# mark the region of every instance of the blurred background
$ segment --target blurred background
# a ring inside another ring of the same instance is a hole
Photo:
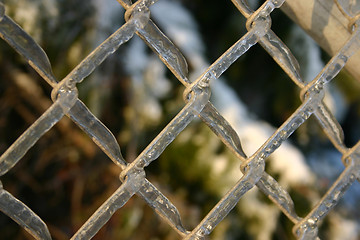
[[[118,178],[120,170],[71,120],[65,117],[37,142],[15,167],[1,178],[5,189],[27,205],[45,221],[54,239],[69,239],[92,214],[121,184]],[[79,85],[79,96],[96,116],[110,129],[117,139],[125,159],[130,163],[184,106],[182,95],[184,88],[156,56],[138,37],[134,36]],[[242,175],[239,169],[240,162],[202,122],[196,119],[185,129],[155,162],[146,168],[147,176],[177,207],[187,229],[193,229]],[[239,134],[245,152],[250,157],[300,105],[299,89],[260,46],[256,45],[234,63],[218,81],[212,83],[212,102]],[[96,47],[124,23],[124,10],[116,0],[5,0],[6,12],[39,43],[48,55],[56,77],[61,80]],[[230,1],[200,0],[160,0],[151,9],[152,18],[162,31],[177,45],[188,61],[190,79],[194,79],[242,36],[246,33],[245,19]],[[310,118],[268,160],[266,169],[292,196],[298,216],[305,216],[325,193],[344,169],[340,154],[330,143],[314,118]],[[51,88],[6,42],[0,40],[0,154],[5,151],[52,103],[50,96]],[[236,207],[218,226],[209,239],[294,239],[291,230],[293,224],[255,187],[244,196]],[[111,218],[93,239],[136,239],[164,240],[179,239],[178,235],[149,208],[142,200],[135,196]],[[341,72],[326,90],[326,102],[344,129],[346,145],[351,148],[360,138],[360,83],[345,72]],[[304,80],[310,81],[317,75],[330,58],[294,23],[279,10],[272,12],[272,29],[286,44],[298,59]],[[350,188],[337,207],[327,216],[320,229],[320,239],[360,239],[360,187],[357,181]],[[0,239],[33,239],[7,216],[0,213]],[[254,10],[264,1],[249,1]]]

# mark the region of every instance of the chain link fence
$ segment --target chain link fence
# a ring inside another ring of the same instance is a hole
[[[149,7],[156,4],[157,0],[139,0],[133,3],[129,0],[117,0],[125,10],[126,23],[103,42],[63,79],[59,81],[55,78],[48,57],[42,49],[18,24],[5,14],[6,5],[0,4],[0,36],[28,62],[52,88],[52,105],[0,156],[0,176],[4,175],[15,166],[32,146],[48,131],[65,116],[75,122],[121,170],[120,179],[122,184],[96,211],[70,239],[91,239],[116,212],[134,195],[140,196],[182,239],[205,239],[236,205],[243,195],[255,187],[261,190],[285,215],[293,224],[293,234],[298,239],[318,239],[318,227],[320,223],[334,207],[353,183],[360,180],[360,141],[352,149],[345,146],[342,128],[324,103],[324,86],[330,82],[345,65],[348,60],[359,48],[359,22],[357,13],[352,12],[348,1],[336,1],[338,7],[348,16],[351,36],[344,46],[331,59],[317,76],[309,84],[301,78],[297,61],[289,49],[276,35],[271,29],[271,13],[281,7],[285,0],[267,0],[254,12],[244,0],[231,0],[236,7],[246,19],[247,32],[194,81],[189,80],[187,62],[181,52],[163,32],[151,21]],[[122,156],[117,140],[104,124],[95,116],[79,98],[77,86],[88,76],[109,56],[130,39],[137,34],[157,55],[173,74],[185,87],[183,97],[185,104],[181,110],[153,140],[135,160],[130,163],[126,162]],[[168,146],[196,117],[202,120],[235,155],[241,163],[242,176],[194,229],[186,229],[175,205],[146,178],[144,169],[159,157]],[[296,110],[253,155],[247,157],[242,148],[240,139],[235,131],[209,100],[211,92],[210,82],[215,81],[239,58],[256,44],[260,44],[301,90],[301,104]],[[297,129],[313,115],[317,119],[330,141],[341,154],[345,169],[312,210],[303,217],[297,215],[291,195],[265,170],[266,160]],[[0,210],[16,222],[36,239],[51,239],[51,235],[45,222],[24,203],[11,194],[1,184],[0,197]]]

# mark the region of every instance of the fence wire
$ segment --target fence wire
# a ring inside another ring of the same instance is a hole
[[[66,115],[80,127],[121,170],[120,179],[122,184],[96,211],[70,239],[91,239],[111,217],[122,206],[134,195],[139,196],[184,239],[205,239],[236,205],[242,196],[255,186],[261,190],[294,224],[293,233],[297,239],[318,239],[318,225],[339,201],[352,183],[360,180],[360,141],[352,148],[345,147],[342,129],[323,101],[324,93],[323,89],[339,72],[343,68],[347,61],[360,47],[359,36],[359,15],[350,11],[347,1],[337,1],[337,6],[348,16],[352,35],[346,43],[311,82],[307,83],[300,77],[298,63],[287,46],[281,41],[271,29],[271,13],[281,7],[285,0],[268,0],[260,7],[254,11],[242,0],[231,0],[237,9],[247,18],[246,27],[248,31],[194,81],[189,81],[187,63],[181,52],[161,30],[151,21],[149,6],[156,4],[157,0],[139,0],[134,3],[129,0],[117,0],[125,10],[126,23],[122,26],[96,48],[73,70],[60,82],[54,77],[50,63],[44,51],[21,27],[5,14],[5,4],[0,4],[0,36],[21,55],[25,58],[28,62],[52,88],[52,105],[0,156],[0,176],[6,174],[42,136]],[[122,156],[119,146],[114,136],[99,119],[98,120],[78,97],[77,86],[99,66],[109,55],[113,53],[124,43],[131,39],[136,33],[158,56],[185,87],[183,96],[185,104],[183,108],[133,162],[127,163]],[[242,176],[193,230],[185,229],[176,206],[146,178],[144,168],[157,159],[171,142],[197,117],[201,119],[241,161]],[[252,156],[246,156],[242,149],[239,137],[232,127],[209,101],[211,92],[210,83],[220,77],[232,64],[255,44],[260,44],[300,89],[302,103],[294,112]],[[307,120],[311,115],[315,116],[329,139],[342,156],[345,169],[313,209],[303,217],[298,216],[294,209],[294,203],[288,192],[271,176],[265,172],[265,165],[268,158],[289,136]],[[25,204],[0,186],[0,210],[6,214],[37,239],[52,239],[45,222]]]

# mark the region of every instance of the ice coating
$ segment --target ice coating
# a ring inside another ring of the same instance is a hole
[[[299,87],[303,87],[303,81],[300,75],[300,67],[298,62],[289,49],[271,30],[259,40],[260,45],[270,54],[277,63],[288,75]]]
[[[23,57],[25,57],[34,68],[51,86],[56,87],[57,81],[52,72],[50,63],[46,55],[39,45],[15,23],[9,18],[5,16],[6,20],[3,24],[2,33],[1,37],[8,41]],[[87,108],[78,98],[75,103],[68,113],[69,117],[83,130],[87,133],[102,150],[118,165],[122,168],[126,168],[126,163],[121,154],[119,145],[113,135]],[[176,209],[163,194],[156,189],[151,183],[147,181],[146,187],[154,189],[154,192],[140,192],[145,201],[155,207],[159,208],[158,212],[170,220],[168,221],[178,229],[184,229],[179,222],[180,217]],[[6,166],[0,169],[4,172],[8,171],[36,141],[36,138],[28,142],[23,138],[19,138],[15,144],[20,146],[23,150],[14,154],[10,148],[3,158],[3,160],[6,154],[15,155],[12,159],[1,162]],[[111,43],[104,47],[109,49],[109,45],[114,44],[114,39],[119,36],[117,35],[107,41]],[[49,110],[50,114],[46,114],[43,116],[50,115],[53,120],[58,116]],[[101,57],[104,57],[103,53],[98,51],[94,53]],[[164,206],[158,202],[158,198],[163,202],[168,202]],[[18,34],[13,37],[11,35],[14,31]],[[41,123],[33,126],[46,126]],[[161,208],[166,209],[171,209],[171,211],[163,211]],[[78,69],[82,68],[80,63]],[[33,127],[28,131],[32,131]]]
[[[273,58],[279,65],[300,88],[304,87],[306,83],[304,81],[300,76],[299,65],[296,59],[286,45],[270,30],[263,37],[259,39],[259,42],[264,48]],[[322,102],[315,111],[314,114],[317,118],[326,133],[332,142],[335,143],[337,148],[342,151],[346,147],[341,144],[343,141],[343,133],[337,121]],[[248,19],[253,12],[250,8],[245,1],[231,0],[235,5],[242,13]]]
[[[47,56],[41,47],[17,24],[10,18],[5,15],[0,22],[0,37],[3,39],[25,58],[29,63],[50,85],[54,87],[57,82],[52,72],[52,69],[49,60]]]
[[[214,133],[218,135],[223,142],[241,159],[246,158],[246,156],[242,149],[240,141],[235,131],[218,112],[210,102],[205,107],[199,116],[209,127]],[[261,181],[257,183],[260,189],[264,191],[265,194],[271,196],[271,200],[278,202],[278,205],[283,206],[282,209],[287,215],[292,216],[297,215],[293,212],[285,212],[288,210],[293,209],[293,202],[289,195],[284,195],[284,197],[280,198],[275,193],[284,193],[283,189],[273,178],[271,183]],[[250,37],[243,37],[243,38],[230,49],[215,62],[204,75],[212,71],[214,78],[219,76],[244,52],[237,52],[237,54],[228,54],[234,49],[244,48]],[[282,59],[291,59],[287,62],[294,64],[297,72],[298,70],[298,63],[286,46],[278,39],[279,44],[277,44],[286,54]],[[183,79],[179,79],[186,87],[187,85]],[[264,178],[269,179],[268,175],[264,172]],[[248,45],[248,47],[256,43],[254,42]],[[267,36],[271,30],[268,30]],[[279,191],[270,190],[275,189]],[[181,75],[180,73],[175,76]],[[223,64],[224,61],[227,64]],[[215,68],[215,74],[213,73]],[[271,38],[275,38],[276,36]]]
[[[144,184],[139,188],[138,195],[142,197],[148,204],[151,207],[166,221],[168,222],[171,227],[181,235],[185,236],[187,234],[187,230],[184,227],[179,213],[177,209],[168,198],[167,198],[153,185],[145,178]]]
[[[360,142],[359,142],[343,156],[343,161],[345,162],[346,166],[345,170],[341,174],[335,182],[322,198],[307,216],[301,221],[294,226],[293,231],[295,235],[297,235],[298,239],[307,239],[308,235],[312,234],[314,230],[317,230],[317,226],[318,222],[322,220],[338,203],[347,190],[353,182],[360,179]],[[313,224],[308,224],[310,222]]]
[[[200,115],[200,117],[208,126],[224,143],[226,145],[241,159],[245,159],[246,155],[243,150],[241,144],[240,140],[236,132],[231,126],[222,116],[210,102],[204,107],[204,108]]]
[[[80,83],[85,78],[93,72],[95,68],[99,66],[107,57],[113,53],[124,43],[131,39],[134,33],[140,28],[146,25],[149,18],[149,10],[142,10],[138,9],[138,12],[132,16],[132,18],[114,33],[92,52],[66,77],[61,81],[64,82],[73,81],[76,83]]]
[[[225,72],[233,62],[234,62],[249,49],[249,48],[257,43],[259,39],[257,30],[262,28],[258,28],[259,25],[257,25],[246,34],[236,43],[229,49],[210,67],[209,71],[213,74],[215,78],[219,78],[223,72]]]
[[[285,72],[289,75],[291,79],[301,87],[302,87],[301,80],[300,72],[300,68],[298,62],[289,49],[275,34],[270,28],[264,36],[259,39],[259,42],[262,46],[273,58]],[[233,3],[244,16],[248,19],[254,12],[248,5],[246,1],[242,0],[232,0]]]
[[[273,58],[279,65],[300,88],[304,88],[306,84],[300,75],[299,65],[296,59],[286,45],[285,45],[270,29],[264,37],[260,38],[259,42],[264,48]],[[343,132],[340,125],[330,112],[322,101],[314,111],[314,114],[323,128],[325,132],[336,147],[341,153],[347,150],[343,143]],[[253,12],[245,1],[231,0],[234,4],[242,13],[248,19]]]
[[[115,212],[117,210],[123,206],[139,189],[143,182],[145,177],[145,173],[143,172],[137,173],[129,174],[127,178],[119,188],[104,202],[88,220],[75,234],[71,239],[74,240],[87,239],[91,239],[102,227],[111,217]]]
[[[177,78],[185,85],[190,83],[188,79],[188,65],[185,58],[178,48],[174,45],[168,37],[155,25],[151,19],[150,19],[147,25],[143,28],[138,30],[136,33],[158,56]],[[118,0],[123,7],[127,10],[131,7],[131,0]]]
[[[358,47],[360,46],[359,37],[360,31],[358,27],[353,33],[350,38],[345,44],[338,52],[335,56],[333,56],[329,62],[314,80],[310,82],[302,91],[305,95],[306,91],[319,93],[323,89],[324,85],[331,81],[340,71],[345,65],[349,58],[358,51]]]
[[[281,187],[276,181],[276,180],[266,173],[264,173],[259,181],[256,185],[262,190],[262,192],[268,196],[270,200],[271,200],[279,205],[283,213],[294,223],[296,223],[302,219],[296,214],[294,206],[294,203],[290,196],[288,192]]]
[[[189,93],[192,95],[187,104],[174,118],[158,135],[138,157],[121,173],[123,178],[132,168],[142,169],[147,166],[153,161],[157,159],[159,156],[165,149],[175,138],[195,117],[204,107],[208,101],[209,97],[209,87],[198,87],[198,85],[195,85],[193,90]]]
[[[123,169],[126,167],[126,163],[122,156],[120,148],[115,137],[105,125],[93,115],[83,102],[81,100],[77,100],[73,107],[69,110],[68,115],[83,131],[87,133],[90,137],[109,157],[115,164],[119,166]]]
[[[310,105],[317,102],[321,100],[321,96],[314,96],[313,98],[309,99],[305,102],[285,121],[276,131],[266,142],[251,158],[265,159],[279,147],[288,137],[310,117],[313,111]]]
[[[260,177],[264,171],[265,165],[263,159],[252,161],[247,165],[247,169],[242,177],[236,184],[216,205],[201,222],[185,239],[190,240],[202,239],[206,236],[210,234],[220,221],[221,222],[236,205],[242,196],[248,191],[259,181]]]
[[[344,143],[344,134],[342,129],[340,125],[333,115],[332,115],[330,111],[322,101],[317,108],[316,108],[314,113],[322,127],[325,133],[326,133],[330,140],[337,149],[339,152],[344,153],[348,150]]]
[[[188,79],[188,66],[185,58],[179,50],[160,30],[154,23],[150,20],[148,25],[147,25],[136,33],[146,42],[149,47],[153,49],[153,51],[157,53],[159,57],[169,68],[176,77],[181,80],[183,84],[190,83]]]
[[[136,1],[133,5],[131,0],[118,0],[126,10],[125,17],[127,22],[106,40],[86,58],[64,79],[59,84],[52,73],[50,62],[45,53],[35,41],[11,19],[5,15],[4,6],[0,1],[0,36],[26,59],[29,63],[53,88],[52,96],[54,103],[39,119],[30,126],[0,158],[0,176],[9,171],[36,142],[45,133],[65,115],[69,116],[79,127],[89,135],[92,139],[122,171],[120,178],[123,183],[114,193],[75,234],[72,239],[91,239],[109,219],[120,208],[134,195],[138,195],[184,239],[203,239],[212,232],[219,222],[223,220],[236,205],[242,196],[256,185],[267,197],[273,201],[294,224],[294,234],[299,239],[318,239],[317,225],[336,205],[353,182],[360,179],[359,168],[359,143],[351,149],[346,148],[342,129],[323,101],[323,87],[333,79],[344,66],[348,60],[359,48],[359,30],[355,29],[353,35],[341,50],[331,60],[317,77],[310,84],[303,81],[299,73],[299,65],[289,49],[272,31],[270,14],[275,8],[279,8],[285,1],[267,0],[258,10],[254,11],[248,6],[246,0],[233,0],[234,4],[248,20],[247,24],[248,32],[196,79],[192,83],[188,78],[188,68],[186,60],[180,51],[171,41],[154,23],[150,18],[149,6],[155,4],[155,0]],[[112,133],[89,110],[78,98],[76,84],[80,83],[110,55],[124,43],[133,37],[135,32],[159,57],[175,76],[185,87],[184,94],[185,106],[136,159],[133,163],[129,164],[122,157],[120,147]],[[184,229],[178,209],[156,187],[145,178],[144,168],[158,158],[165,149],[197,115],[242,162],[243,177],[237,182],[202,221],[191,232]],[[261,44],[292,80],[302,89],[303,103],[259,149],[255,154],[248,158],[242,149],[239,137],[230,125],[210,102],[210,82],[218,78],[241,56],[257,43]],[[302,124],[313,114],[316,116],[329,139],[342,155],[346,169],[314,208],[303,218],[299,218],[294,209],[294,204],[288,192],[273,178],[264,171],[266,159]],[[51,239],[49,232],[42,220],[25,205],[0,187],[0,210],[12,218],[37,239]],[[348,2],[341,0],[341,5]]]
[[[37,214],[36,214],[28,207],[23,203],[17,199],[7,191],[3,189],[2,183],[0,181],[0,211],[4,212],[8,216],[10,217],[21,226],[37,240],[52,240],[48,229],[46,225]]]
[[[42,136],[54,126],[66,113],[72,106],[74,104],[77,97],[77,91],[71,91],[61,95],[57,101],[36,121],[4,152],[0,158],[0,176],[4,175],[8,171],[12,168],[39,139]]]
[[[4,21],[0,22],[0,36],[16,49],[34,68],[51,86],[55,87],[58,82],[52,72],[50,63],[46,55],[41,47],[19,26],[6,16],[5,17]],[[125,166],[120,151],[120,149],[113,134],[95,117],[79,99],[77,101],[69,112],[69,116],[86,132],[87,132],[102,149],[108,149],[105,151],[109,152],[109,148],[114,149],[115,153],[114,158],[116,163]]]

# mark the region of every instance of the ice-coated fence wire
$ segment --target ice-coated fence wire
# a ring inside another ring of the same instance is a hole
[[[71,72],[60,82],[54,77],[50,63],[44,51],[21,27],[5,14],[5,5],[0,2],[0,36],[21,55],[25,58],[28,62],[52,88],[52,106],[43,113],[0,157],[0,176],[6,174],[44,134],[66,115],[76,123],[104,152],[121,170],[120,178],[122,184],[97,210],[84,224],[71,239],[91,239],[111,217],[122,206],[134,195],[139,196],[184,239],[205,239],[236,205],[242,196],[255,186],[259,188],[294,223],[293,232],[297,239],[318,239],[318,225],[338,202],[352,183],[360,178],[360,140],[353,148],[347,148],[344,143],[343,131],[323,101],[323,87],[333,79],[345,65],[347,61],[360,47],[360,33],[358,15],[352,12],[348,1],[335,1],[343,13],[347,13],[352,31],[352,35],[346,43],[311,82],[307,83],[300,77],[298,63],[287,46],[281,41],[271,29],[270,13],[280,7],[286,0],[267,0],[261,7],[254,11],[242,0],[232,0],[233,4],[247,19],[246,25],[248,32],[244,35],[194,81],[189,81],[187,62],[180,51],[171,41],[154,23],[150,18],[150,6],[156,4],[156,0],[139,0],[134,3],[129,0],[117,0],[125,9],[126,23],[116,31],[89,55]],[[89,75],[112,53],[135,35],[138,35],[158,56],[185,87],[184,94],[185,106],[132,163],[128,164],[121,155],[120,148],[115,138],[102,122],[98,120],[78,97],[77,86]],[[164,194],[145,178],[144,168],[157,159],[165,149],[187,126],[196,117],[200,118],[240,160],[243,175],[193,230],[185,230],[177,209]],[[210,102],[210,82],[215,81],[241,56],[257,43],[261,45],[283,70],[301,89],[302,104],[252,156],[245,156],[237,133]],[[294,210],[294,204],[288,192],[271,176],[265,172],[265,161],[293,132],[309,118],[312,114],[316,117],[327,136],[341,154],[345,169],[318,203],[305,217],[299,217]],[[0,210],[10,217],[37,239],[52,239],[45,222],[28,207],[5,190],[0,182]]]

